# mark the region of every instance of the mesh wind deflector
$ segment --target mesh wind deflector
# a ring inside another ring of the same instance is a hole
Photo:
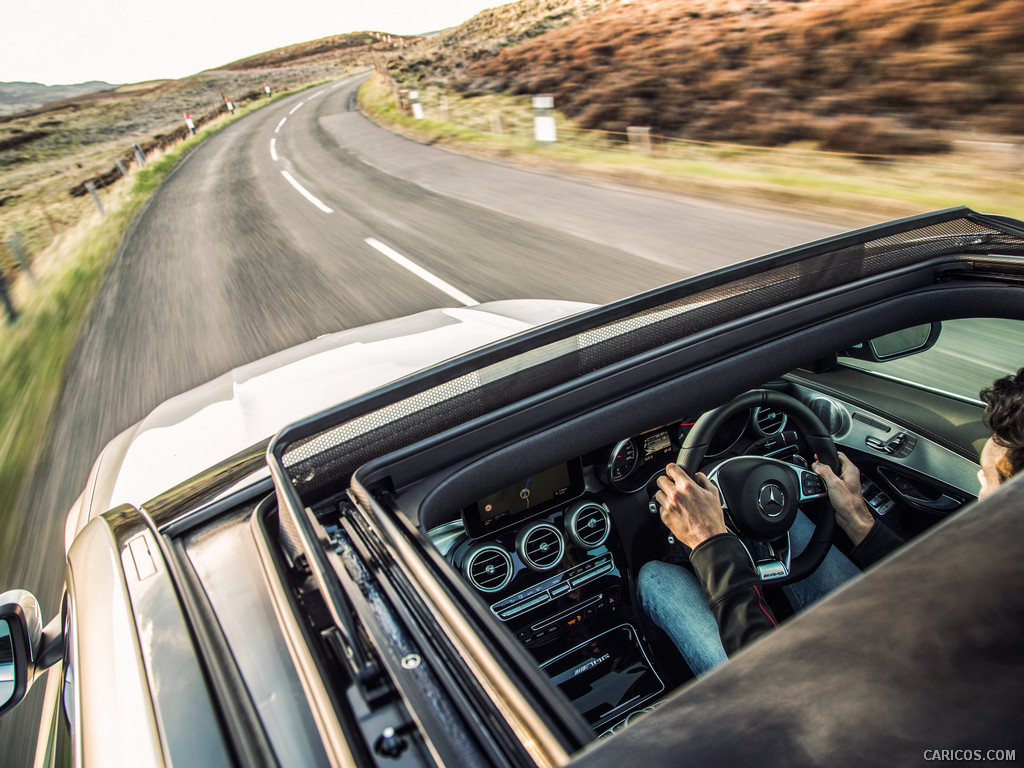
[[[551,388],[702,331],[818,293],[938,259],[946,269],[999,269],[1000,257],[1024,255],[1024,232],[1013,222],[959,208],[908,219],[824,240],[680,282],[500,343],[400,381],[283,430],[270,445],[269,458],[282,504],[294,506],[294,513],[346,488],[355,470],[364,463]]]

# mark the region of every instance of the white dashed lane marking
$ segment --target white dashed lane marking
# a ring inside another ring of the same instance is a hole
[[[301,194],[310,202],[322,211],[329,214],[333,213],[332,209],[324,204],[307,190],[297,181],[296,181],[288,171],[282,169],[281,173],[286,180]]]
[[[388,246],[373,238],[366,238],[365,242],[400,266],[406,269],[465,306],[476,306],[479,302],[428,271]]]

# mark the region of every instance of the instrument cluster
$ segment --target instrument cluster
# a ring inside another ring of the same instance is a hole
[[[683,442],[698,419],[685,419],[678,422],[621,440],[609,448],[598,465],[602,481],[609,487],[621,493],[634,493],[646,488],[653,479],[663,472],[667,464],[675,461]],[[711,441],[706,458],[713,458],[729,451],[749,430],[755,439],[780,434],[785,428],[787,421],[785,414],[772,409],[755,408],[747,412],[739,412],[725,422],[716,432]]]

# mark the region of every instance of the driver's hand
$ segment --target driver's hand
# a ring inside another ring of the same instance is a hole
[[[825,483],[831,504],[835,512],[836,522],[849,537],[854,545],[858,545],[867,535],[874,523],[874,519],[862,495],[860,474],[859,470],[845,454],[838,452],[841,473],[838,477],[829,466],[818,461],[816,456],[811,468]]]
[[[703,473],[697,473],[692,479],[678,464],[672,463],[666,467],[666,474],[658,478],[658,490],[654,497],[660,508],[661,519],[678,541],[692,549],[710,537],[727,532],[718,490]]]

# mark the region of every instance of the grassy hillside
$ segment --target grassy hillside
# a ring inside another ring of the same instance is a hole
[[[0,82],[0,116],[17,114],[39,108],[48,103],[64,99],[76,97],[113,88],[112,84],[96,81],[72,85],[57,85],[49,86],[33,82]]]
[[[0,268],[15,266],[4,244],[14,234],[22,238],[29,253],[38,253],[61,231],[92,210],[92,203],[84,193],[83,182],[91,179],[100,191],[120,177],[116,160],[129,168],[134,161],[132,145],[137,143],[148,153],[180,142],[184,130],[183,113],[188,111],[198,123],[225,111],[225,96],[240,104],[249,99],[264,99],[263,84],[268,81],[275,93],[333,78],[365,66],[374,51],[393,48],[366,33],[336,36],[273,51],[184,79],[133,84],[61,100],[20,115],[0,117]]]
[[[825,149],[876,154],[932,153],[948,148],[950,131],[1024,136],[1024,0],[631,0],[594,4],[525,1],[498,10],[527,12],[539,5],[576,12],[569,24],[523,41],[489,39],[482,45],[474,41],[469,24],[444,47],[434,47],[418,60],[413,52],[393,62],[390,70],[400,79],[425,75],[464,92],[553,93],[561,110],[587,128],[623,132],[628,125],[650,126],[658,133],[694,139],[774,146],[812,140]]]

